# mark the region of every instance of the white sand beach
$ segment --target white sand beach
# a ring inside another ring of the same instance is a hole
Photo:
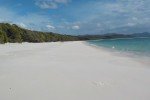
[[[32,43],[12,44],[8,44],[0,45],[0,100],[150,100],[150,66],[141,61],[125,56],[117,55],[111,52],[106,50],[100,49],[90,46],[83,42],[65,42],[63,43],[59,42],[54,43],[38,43],[36,44]]]

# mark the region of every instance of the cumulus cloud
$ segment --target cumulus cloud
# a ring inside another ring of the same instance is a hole
[[[50,29],[55,29],[55,27],[49,24],[50,25],[46,25],[47,28]]]
[[[131,27],[137,25],[134,23],[126,23],[128,24],[126,25]]]
[[[63,4],[70,2],[70,0],[52,0],[58,3],[65,3]]]
[[[54,9],[58,8],[58,6],[62,4],[66,4],[70,2],[70,0],[38,0],[35,2],[35,6],[36,5],[43,9]]]
[[[23,23],[22,22],[20,23],[16,23],[17,25],[23,28],[24,28],[28,27]]]
[[[71,27],[73,28],[71,29],[78,30],[80,29],[80,26],[76,25]]]

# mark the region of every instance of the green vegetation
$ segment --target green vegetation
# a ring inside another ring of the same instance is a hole
[[[8,42],[8,38],[5,32],[4,32],[0,30],[0,43],[7,43]]]
[[[15,24],[11,25],[7,23],[0,23],[0,43],[5,43],[9,42],[14,43],[18,42],[16,43],[27,42],[32,42],[36,43],[41,42],[49,42],[64,41],[73,41],[78,40],[78,37],[74,36],[67,35],[63,35],[55,33],[49,32],[43,32],[33,31],[21,28],[16,25]]]

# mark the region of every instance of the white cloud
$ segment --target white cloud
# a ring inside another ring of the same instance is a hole
[[[35,3],[37,4],[36,5],[43,9],[56,9],[57,8],[57,4],[53,2],[45,1],[39,1]]]
[[[138,18],[136,17],[132,17],[132,20],[137,21],[138,21]]]
[[[23,28],[24,28],[28,27],[23,23],[18,23],[16,24]]]
[[[55,29],[55,27],[51,25],[47,25],[45,26],[49,29]]]
[[[134,23],[127,23],[127,26],[131,27],[137,25]]]
[[[35,6],[36,5],[43,9],[54,9],[59,8],[57,7],[61,4],[66,4],[70,2],[70,0],[38,0],[35,2]]]
[[[58,3],[65,3],[63,4],[70,2],[72,0],[52,0]]]
[[[103,26],[99,23],[97,23],[97,27],[101,27]]]
[[[80,26],[76,25],[71,27],[73,28],[71,29],[78,30],[80,29]]]

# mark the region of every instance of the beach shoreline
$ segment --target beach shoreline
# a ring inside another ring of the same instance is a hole
[[[130,58],[132,58],[132,60],[136,60],[134,61],[138,62],[148,65],[146,66],[150,66],[150,56],[143,55],[141,54],[137,54],[133,52],[129,52],[123,51],[118,50],[112,47],[113,48],[109,48],[102,46],[98,46],[87,41],[88,42],[83,42],[85,45],[90,46],[96,49],[102,50],[112,54],[115,56],[120,56]]]
[[[0,100],[62,100],[150,100],[150,85],[149,87],[150,81],[149,77],[150,73],[149,65],[141,62],[135,59],[128,56],[118,55],[108,50],[103,49],[91,46],[91,45],[83,41],[78,41],[74,42],[65,42],[43,43],[36,43],[8,44],[0,45]]]

